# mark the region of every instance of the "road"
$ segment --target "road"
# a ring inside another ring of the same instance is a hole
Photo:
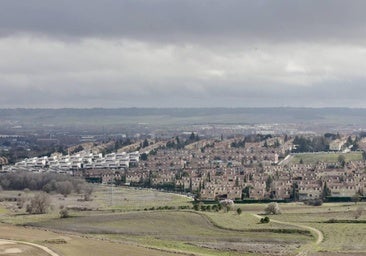
[[[13,243],[18,244],[22,244],[32,246],[40,249],[44,251],[50,255],[51,256],[61,256],[48,248],[44,246],[29,242],[19,241],[15,240],[1,239],[0,238],[0,242]]]

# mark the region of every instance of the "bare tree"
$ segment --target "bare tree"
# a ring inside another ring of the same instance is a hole
[[[265,209],[265,213],[268,214],[272,214],[276,215],[281,213],[280,208],[278,204],[279,203],[273,202],[269,204],[268,205]]]
[[[223,199],[225,200],[222,200],[219,202],[222,207],[223,208],[227,211],[225,212],[229,212],[232,208],[234,205],[234,204],[233,200],[227,199]]]
[[[50,207],[51,201],[51,200],[48,194],[43,192],[41,192],[36,194],[35,194],[33,198],[31,199],[30,204],[27,205],[27,207],[26,211],[31,214],[43,214],[47,212],[49,207]]]
[[[67,197],[67,195],[71,194],[71,193],[73,189],[73,184],[69,181],[58,181],[60,182],[56,182],[55,187],[56,185],[56,191],[61,194],[65,197]]]
[[[93,192],[94,188],[92,184],[82,184],[80,189],[84,198],[85,201],[91,201],[91,196]]]

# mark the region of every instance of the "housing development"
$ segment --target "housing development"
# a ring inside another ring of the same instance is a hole
[[[35,172],[55,172],[84,177],[89,181],[130,186],[149,187],[178,192],[194,194],[197,199],[208,200],[214,200],[226,198],[234,200],[254,199],[259,200],[267,199],[278,200],[304,200],[334,198],[349,198],[365,196],[366,188],[366,163],[364,159],[363,147],[366,143],[364,138],[357,136],[342,136],[334,134],[327,134],[323,136],[301,136],[289,137],[285,135],[267,135],[233,136],[229,138],[201,138],[196,134],[192,132],[190,136],[177,136],[170,139],[146,139],[116,151],[103,154],[96,148],[83,149],[72,154],[65,154],[55,153],[50,156],[38,157],[23,160],[11,165],[3,165],[3,172],[9,172],[23,170]],[[323,142],[326,151],[306,153],[296,153],[306,146],[314,146],[318,140]]]

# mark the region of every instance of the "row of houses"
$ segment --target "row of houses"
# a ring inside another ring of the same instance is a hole
[[[118,153],[111,153],[104,156],[100,153],[99,154],[82,151],[72,155],[53,154],[52,156],[37,157],[26,159],[17,163],[11,167],[4,166],[3,169],[19,170],[28,169],[54,169],[66,170],[89,169],[114,169],[129,168],[129,166],[138,164],[140,155],[138,151],[129,153],[124,152]]]
[[[348,163],[343,167],[336,163],[296,164],[278,165],[278,156],[289,149],[289,143],[282,142],[277,147],[265,146],[261,142],[253,143],[246,143],[245,147],[234,148],[230,145],[232,141],[205,141],[204,146],[196,142],[195,146],[179,150],[173,149],[163,149],[158,151],[156,155],[152,156],[137,167],[128,170],[126,177],[126,182],[140,182],[158,187],[167,184],[174,184],[176,189],[199,193],[201,199],[214,199],[220,197],[235,199],[247,198],[256,199],[270,198],[275,199],[288,199],[292,197],[303,200],[320,198],[324,196],[325,187],[331,191],[329,196],[350,197],[366,190],[366,174],[364,170],[366,166],[365,161],[353,161]]]

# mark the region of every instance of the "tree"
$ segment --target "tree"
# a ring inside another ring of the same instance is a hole
[[[30,204],[27,205],[27,207],[26,211],[30,214],[43,214],[47,212],[49,207],[50,207],[51,202],[50,198],[48,194],[44,192],[40,192],[40,193],[35,194],[33,198],[31,199]]]
[[[298,201],[299,199],[299,190],[298,183],[296,182],[294,182],[291,187],[290,195],[290,199],[293,201]]]
[[[268,176],[267,180],[266,181],[266,190],[267,192],[270,191],[273,183],[273,179],[272,176]]]
[[[338,157],[338,161],[342,168],[344,167],[346,163],[345,158],[345,156],[343,155],[339,155]]]
[[[242,191],[242,199],[249,198],[250,196],[250,190],[254,188],[253,187],[249,185],[249,186],[244,187]]]
[[[192,132],[189,138],[190,141],[194,141],[196,137],[195,136],[194,132]]]
[[[356,205],[360,200],[361,202],[361,197],[359,193],[355,193],[357,194],[353,195],[351,199],[353,203],[354,202]]]
[[[92,184],[82,184],[80,187],[80,191],[82,194],[84,201],[91,201],[91,196],[93,192],[94,188]]]
[[[266,208],[265,209],[265,213],[268,214],[272,214],[277,215],[281,213],[280,208],[278,204],[279,203],[273,202],[269,204],[268,204]]]
[[[366,152],[364,151],[362,151],[362,154],[363,160],[366,160]]]
[[[146,153],[142,153],[140,156],[141,160],[143,161],[147,161],[148,159],[148,155]]]
[[[234,202],[232,200],[228,199],[223,199],[225,200],[222,200],[219,202],[222,207],[222,208],[226,209],[226,212],[229,212],[232,208],[234,206]]]
[[[71,182],[69,181],[60,181],[55,183],[56,191],[61,194],[65,197],[67,197],[67,195],[71,194],[72,190],[73,190],[73,186]]]
[[[278,148],[281,144],[280,143],[278,139],[276,139],[274,145],[274,147]]]
[[[325,181],[323,188],[322,195],[322,199],[325,200],[326,198],[327,197],[331,196],[331,191],[328,187],[326,182]]]
[[[146,139],[143,141],[142,148],[148,147],[149,145],[149,143],[147,139]]]
[[[239,179],[240,178],[236,177],[235,182],[235,186],[238,187],[239,185]]]
[[[83,146],[82,145],[78,145],[78,146],[74,148],[71,152],[71,154],[73,154],[84,150]]]

